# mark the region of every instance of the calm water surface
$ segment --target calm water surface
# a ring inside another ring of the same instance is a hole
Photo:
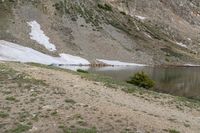
[[[159,68],[147,67],[103,67],[101,68],[89,68],[89,71],[95,73],[103,75],[112,77],[113,79],[125,81],[129,79],[132,75],[137,72],[142,71],[146,72],[152,79],[156,81],[156,86],[154,89],[155,91],[172,94],[173,95],[184,96],[186,97],[200,99],[200,67],[177,67],[163,68],[157,67]]]

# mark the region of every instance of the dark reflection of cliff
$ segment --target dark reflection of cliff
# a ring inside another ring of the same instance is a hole
[[[156,90],[159,91],[172,94],[181,96],[194,97],[199,97],[200,95],[200,76],[199,71],[200,73],[200,68],[168,68],[164,69],[153,69],[151,73],[152,78],[157,81]]]
[[[158,68],[140,67],[136,67],[118,68],[109,67],[107,68],[96,68],[90,69],[90,71],[113,77],[114,79],[121,80],[127,80],[130,76],[139,71],[144,71],[150,75],[156,82],[156,86],[154,90],[161,92],[173,94],[174,95],[183,96],[195,98],[199,97],[200,99],[200,68],[196,67],[190,67],[186,68],[186,67],[166,68]]]

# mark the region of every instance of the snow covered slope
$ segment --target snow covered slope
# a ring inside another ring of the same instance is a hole
[[[49,37],[48,37],[44,34],[44,30],[43,32],[39,23],[36,22],[38,21],[30,21],[32,22],[28,22],[29,26],[31,26],[31,32],[28,34],[30,34],[30,38],[33,40],[37,41],[38,43],[42,45],[47,49],[50,51],[54,51],[56,50],[56,46],[53,44],[49,42]]]
[[[47,55],[37,51],[30,48],[26,47],[16,44],[2,40],[0,40],[0,60],[9,61],[14,61],[27,62],[31,62],[43,64],[49,65],[52,64],[57,64],[74,65],[86,65],[91,64],[87,60],[80,57],[74,56],[67,54],[61,54],[60,53],[61,57],[53,57],[49,55]]]

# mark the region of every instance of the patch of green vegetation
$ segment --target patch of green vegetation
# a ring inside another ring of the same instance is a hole
[[[47,85],[44,81],[35,79],[26,74],[22,73],[20,73],[11,68],[7,65],[3,64],[0,64],[0,82],[4,83],[13,82],[17,83],[19,87],[22,87],[23,84],[28,85],[28,84],[31,85],[29,84],[40,85],[47,86]]]
[[[62,15],[65,15],[63,14],[68,13],[68,11],[66,5],[66,0],[62,1],[59,1],[54,4],[53,3],[53,8],[54,6],[56,10]]]
[[[25,122],[30,115],[30,113],[26,111],[23,111],[19,113],[19,118],[20,122]]]
[[[170,62],[170,59],[169,58],[165,58],[166,63],[167,62]]]
[[[12,8],[14,4],[12,4],[14,3],[7,0],[3,1],[5,2],[1,1],[0,2],[0,30],[1,28],[0,34],[3,29],[3,31],[6,30],[7,27],[9,23],[9,19],[11,18],[12,14]]]
[[[87,73],[89,72],[81,69],[78,69],[77,72],[83,73]]]
[[[86,122],[83,120],[78,120],[77,123],[78,125],[83,126],[87,126],[88,125],[87,122]]]
[[[50,114],[53,116],[55,116],[59,114],[57,113],[59,112],[55,111]]]
[[[127,81],[127,83],[133,84],[139,87],[146,88],[144,89],[149,89],[155,86],[155,82],[151,79],[150,78],[148,75],[143,72],[139,72],[137,73],[133,76],[131,77],[130,81]]]
[[[16,103],[17,99],[15,97],[11,96],[7,97],[6,96],[6,100],[11,101],[15,101]]]
[[[75,114],[73,117],[73,118],[78,119],[79,119],[83,120],[83,116],[82,118],[81,114]]]
[[[61,0],[57,2],[53,5],[60,15],[66,15],[66,14],[70,16],[72,21],[77,21],[78,17],[79,16],[83,17],[85,19],[86,23],[90,23],[94,26],[98,27],[100,25],[100,21],[98,20],[102,19],[95,13],[95,9],[88,7],[84,6],[86,5],[80,2],[79,4],[78,4],[72,1],[62,0]]]
[[[174,129],[169,129],[168,132],[171,133],[180,133],[180,132]]]
[[[68,103],[75,104],[77,102],[72,99],[65,99],[65,102]]]
[[[23,83],[29,84],[40,85],[47,86],[47,85],[44,81],[35,79],[26,74],[22,73],[23,74],[19,74],[15,79],[18,84],[22,84],[20,83],[24,84]]]
[[[97,7],[106,11],[112,11],[112,7],[109,5],[105,3],[104,5],[100,4],[96,5],[99,6]]]
[[[108,23],[114,27],[118,29],[123,31],[129,35],[131,35],[130,30],[128,29],[126,29],[128,28],[123,25],[118,21],[114,20],[109,20]]]
[[[97,133],[97,131],[95,127],[91,128],[80,128],[72,129],[64,128],[63,131],[65,133]]]
[[[9,114],[2,111],[0,111],[0,118],[6,118],[10,115]]]
[[[32,126],[24,124],[19,124],[15,127],[17,128],[12,129],[7,131],[6,133],[22,133],[27,131],[32,128]]]
[[[190,124],[184,123],[184,126],[187,127],[191,127]]]
[[[38,115],[36,115],[31,119],[34,120],[36,122],[40,121],[39,120],[39,119]]]
[[[106,76],[102,76],[97,74],[89,73],[91,74],[79,73],[83,79],[84,78],[90,80],[99,82],[103,82],[105,86],[113,88],[117,88],[116,89],[122,86],[126,86],[126,88],[130,88],[129,89],[134,91],[136,88],[135,86],[134,88],[134,86],[122,81],[118,81],[114,80],[110,77]]]
[[[62,5],[61,1],[59,2],[54,4],[53,7],[55,7],[56,10],[60,11],[62,7]]]
[[[173,48],[161,48],[161,50],[165,52],[168,56],[172,56],[180,58],[183,57],[183,54],[178,53],[173,50],[171,49]]]
[[[190,98],[176,96],[174,99],[174,103],[175,102],[181,106],[185,106],[191,108],[199,108],[200,106],[200,100],[194,99],[188,99]]]

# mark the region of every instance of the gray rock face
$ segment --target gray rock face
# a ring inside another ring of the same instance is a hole
[[[30,47],[47,54],[56,55],[59,53],[63,52],[75,55],[81,56],[93,62],[97,58],[117,60],[130,62],[143,63],[152,65],[159,64],[170,64],[199,63],[200,41],[199,35],[200,31],[200,0],[125,0],[31,0],[33,1],[22,0],[14,1],[6,0],[4,1],[0,1],[0,39],[18,43]],[[29,35],[30,29],[26,22],[36,20],[41,26],[41,28],[50,39],[51,42],[57,46],[57,52],[50,52],[33,40],[31,40]]]

